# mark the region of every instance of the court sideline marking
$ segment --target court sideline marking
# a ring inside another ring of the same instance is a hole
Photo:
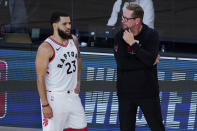
[[[197,59],[193,58],[189,58],[177,57],[163,57],[163,56],[159,58],[163,59],[176,60],[184,60],[193,61],[197,61]],[[98,55],[111,56],[115,56],[111,53],[104,53],[90,52],[81,52],[81,54],[90,55]]]

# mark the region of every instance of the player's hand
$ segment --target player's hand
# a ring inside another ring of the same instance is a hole
[[[158,54],[156,59],[153,65],[159,64],[160,59],[160,55]]]
[[[76,94],[79,94],[80,92],[80,83],[77,83],[77,85],[74,91],[75,91]]]
[[[130,30],[130,29],[126,30],[125,30],[123,34],[123,38],[125,42],[131,46],[135,43],[134,35],[133,34]]]
[[[44,118],[48,118],[49,119],[53,117],[53,113],[51,108],[50,105],[46,107],[44,107],[42,109],[42,113],[43,111]]]

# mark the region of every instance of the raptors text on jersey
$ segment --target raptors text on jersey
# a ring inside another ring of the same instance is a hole
[[[77,47],[73,39],[69,39],[66,44],[62,44],[56,41],[51,37],[49,37],[43,42],[49,44],[53,50],[53,56],[50,60],[48,67],[47,72],[45,79],[45,82],[47,90],[56,91],[70,90],[74,90],[77,84],[77,75],[78,63],[77,65],[78,52]]]

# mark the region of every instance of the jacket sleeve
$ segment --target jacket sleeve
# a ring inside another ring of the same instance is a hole
[[[158,33],[155,31],[153,31],[150,35],[146,36],[146,38],[143,42],[145,43],[140,43],[138,44],[136,43],[130,47],[134,49],[136,54],[135,55],[136,58],[140,61],[146,66],[149,67],[153,67],[153,65],[157,57],[159,49],[159,45],[160,43]],[[142,46],[139,45],[142,44]]]

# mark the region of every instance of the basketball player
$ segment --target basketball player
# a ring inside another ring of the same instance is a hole
[[[64,13],[57,12],[52,14],[51,18],[51,22],[53,29],[53,35],[49,37],[42,43],[38,49],[36,59],[37,84],[38,91],[40,96],[41,103],[42,117],[42,123],[43,131],[87,131],[87,123],[86,123],[84,110],[79,97],[80,87],[81,61],[80,53],[79,51],[77,37],[71,34],[71,23],[70,16]]]

